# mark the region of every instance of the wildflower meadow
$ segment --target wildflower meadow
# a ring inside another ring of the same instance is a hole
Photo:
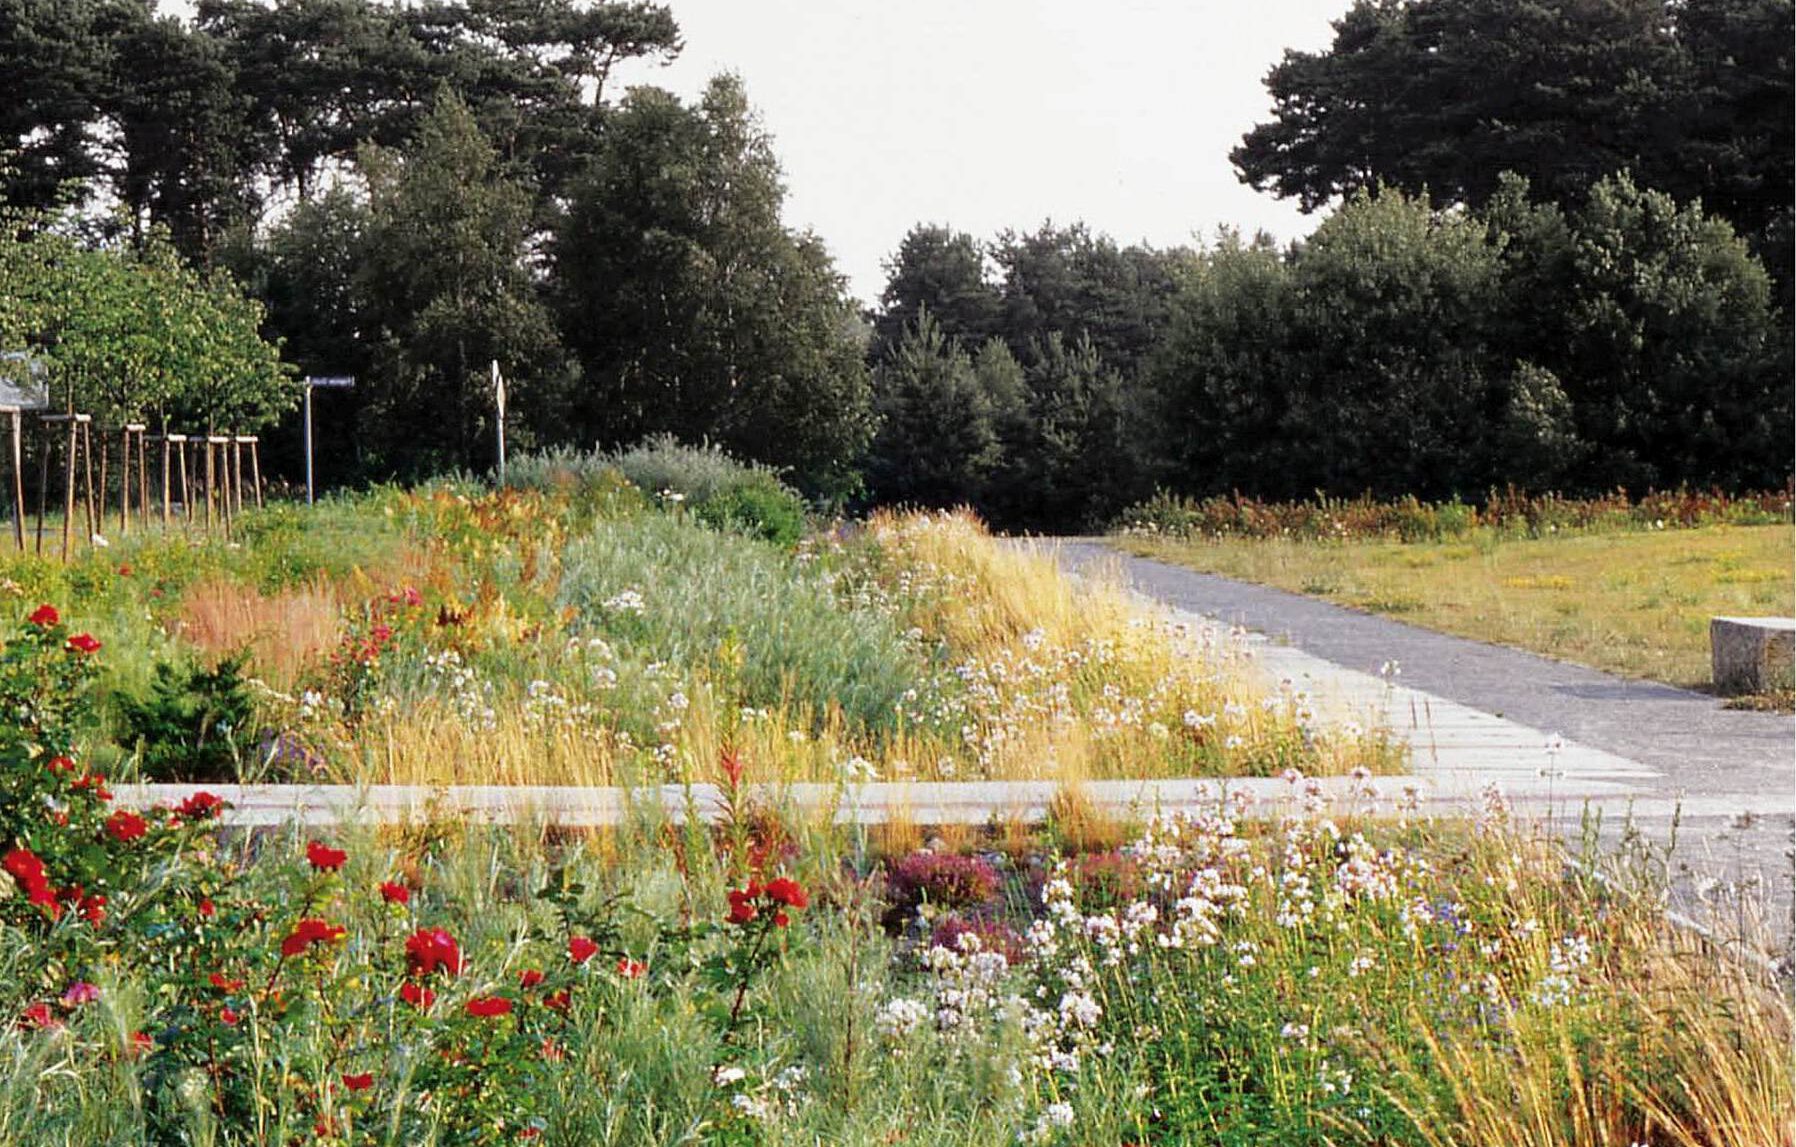
[[[1569,849],[1514,817],[1496,791],[1462,820],[1430,820],[1375,793],[1371,779],[1406,767],[1401,745],[1333,722],[1300,687],[1266,679],[1241,635],[1154,613],[1102,578],[1072,583],[1043,552],[990,538],[970,515],[878,514],[855,526],[817,520],[784,537],[778,487],[745,470],[711,488],[639,487],[615,461],[531,461],[510,487],[453,481],[247,514],[230,543],[152,534],[64,566],[24,559],[5,566],[10,616],[0,648],[0,1023],[0,1142],[38,1144],[1515,1144],[1784,1144],[1791,1134],[1790,1011],[1782,985],[1664,920],[1665,856],[1642,837]],[[478,824],[456,817],[248,829],[209,785],[242,782],[714,784],[725,799],[715,823],[638,806],[614,829]],[[1043,822],[843,824],[780,799],[782,782],[862,781],[1051,779],[1064,793]],[[1214,777],[1200,811],[1114,815],[1080,804],[1079,783],[1105,777]],[[138,805],[120,796],[141,779],[191,782],[180,800]],[[1239,776],[1283,777],[1271,799],[1228,787]],[[1346,777],[1347,799],[1325,800],[1318,776]]]

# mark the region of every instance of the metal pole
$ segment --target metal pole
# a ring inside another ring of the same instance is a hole
[[[498,485],[504,487],[506,478],[506,452],[505,431],[506,397],[504,383],[496,358],[491,364],[491,368],[497,415],[497,463]]]
[[[312,381],[309,376],[305,379],[304,396],[304,444],[306,485],[308,506],[313,504],[315,500],[313,456]]]

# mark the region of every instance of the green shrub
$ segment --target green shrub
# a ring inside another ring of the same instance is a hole
[[[598,522],[588,536],[570,545],[565,557],[559,604],[573,607],[587,633],[602,635],[627,656],[682,666],[707,666],[730,677],[741,703],[758,706],[792,705],[819,715],[836,702],[850,720],[875,731],[891,727],[899,698],[922,683],[926,668],[884,614],[842,606],[825,577],[762,541],[703,529],[674,518],[651,515],[628,523]]]
[[[785,488],[776,471],[767,467],[737,460],[715,445],[689,446],[680,443],[670,435],[659,435],[605,457],[606,461],[651,497],[668,493],[679,495],[689,506],[708,502],[733,489],[752,486]]]
[[[243,656],[225,658],[215,667],[159,662],[148,695],[141,699],[122,694],[116,699],[122,726],[119,739],[123,748],[140,753],[140,767],[146,779],[157,781],[238,781],[238,747],[249,742],[255,726],[255,705],[243,673]]]
[[[756,474],[752,480],[724,489],[717,494],[694,505],[691,510],[697,519],[713,528],[732,531],[787,547],[796,545],[805,531],[805,512],[803,504],[796,494],[766,475]]]

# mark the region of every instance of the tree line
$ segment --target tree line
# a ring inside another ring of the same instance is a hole
[[[900,247],[885,294],[874,381],[880,424],[868,474],[881,497],[931,505],[967,500],[1006,524],[1043,529],[1099,524],[1157,488],[1191,496],[1236,492],[1277,500],[1325,494],[1475,498],[1494,487],[1587,492],[1713,484],[1732,489],[1780,486],[1789,478],[1792,417],[1790,339],[1767,273],[1727,223],[1622,176],[1604,178],[1571,208],[1533,198],[1526,180],[1511,175],[1481,209],[1442,208],[1392,189],[1356,192],[1305,241],[1287,246],[1226,231],[1204,249],[1121,248],[1078,227],[1002,235],[989,245],[941,226],[916,227]]]
[[[1290,55],[1269,76],[1275,119],[1251,131],[1233,157],[1244,180],[1330,213],[1311,240],[1285,248],[1228,232],[1201,249],[1124,247],[1077,224],[979,239],[924,225],[901,240],[877,307],[857,306],[818,237],[785,226],[779,161],[738,80],[724,75],[690,102],[645,84],[619,91],[618,65],[674,57],[680,30],[665,5],[564,0],[201,0],[191,22],[157,16],[150,0],[0,0],[0,189],[7,205],[8,284],[63,275],[82,251],[107,253],[122,299],[178,272],[186,300],[242,301],[216,328],[239,333],[246,316],[288,363],[284,373],[242,346],[241,420],[271,419],[290,406],[294,374],[355,374],[357,389],[318,403],[324,481],[402,478],[493,463],[488,361],[505,364],[514,445],[614,446],[663,433],[772,463],[818,498],[972,503],[1006,526],[1092,525],[1159,486],[1183,492],[1477,494],[1490,482],[1561,488],[1780,482],[1789,469],[1790,3],[1777,0],[1476,0],[1363,0],[1341,19],[1328,52]],[[169,407],[154,379],[175,366],[111,368],[120,340],[82,359],[74,314],[0,301],[0,340],[44,347],[59,371],[120,389],[112,407]]]

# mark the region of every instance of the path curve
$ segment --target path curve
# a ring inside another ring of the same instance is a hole
[[[1115,567],[1137,591],[1169,606],[1247,628],[1349,670],[1374,674],[1387,660],[1401,663],[1401,684],[1637,762],[1651,772],[1635,788],[1659,808],[1686,801],[1677,829],[1685,862],[1722,861],[1729,879],[1761,879],[1777,909],[1779,934],[1796,935],[1796,716],[1724,709],[1719,698],[1652,682],[1635,680],[1497,645],[1453,636],[1287,592],[1126,554],[1099,541],[1065,538],[1051,543],[1067,569]],[[1647,831],[1665,840],[1671,831],[1669,815]]]

